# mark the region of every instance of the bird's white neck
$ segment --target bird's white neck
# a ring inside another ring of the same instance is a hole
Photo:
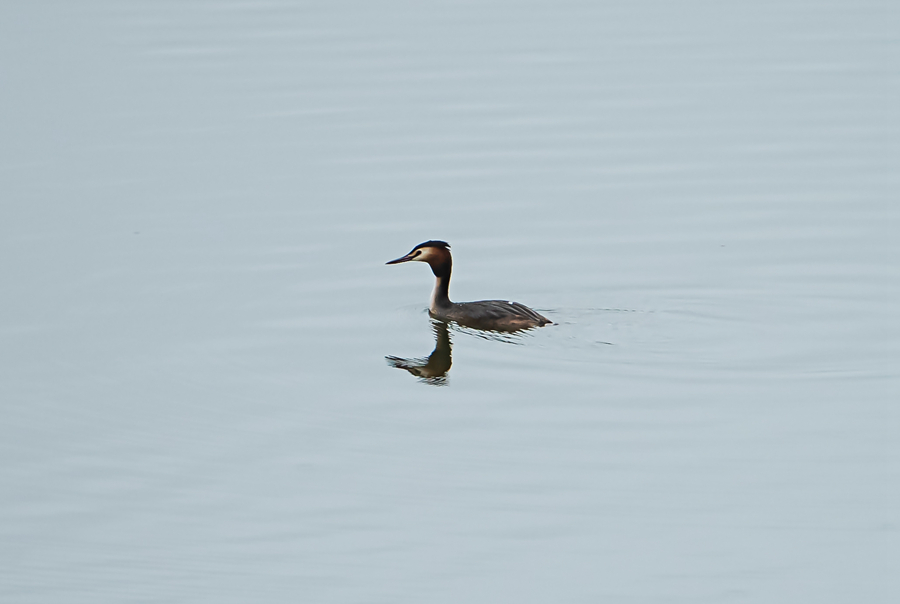
[[[446,308],[452,305],[448,295],[449,287],[449,275],[445,276],[436,276],[435,285],[431,296],[430,305],[431,312],[436,313],[441,308]]]

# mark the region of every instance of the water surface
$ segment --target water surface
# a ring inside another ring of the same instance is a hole
[[[92,2],[71,5],[12,4],[1,9],[0,312],[0,596],[14,602],[847,602],[895,602],[899,596],[900,378],[898,152],[898,10],[881,2],[760,3],[735,8],[700,2],[600,6],[593,3],[371,3]],[[454,253],[453,300],[513,299],[534,307],[557,323],[504,341],[450,325],[446,332],[452,363],[440,380],[422,380],[385,360],[427,358],[444,336],[426,315],[432,275],[424,265],[383,266],[427,238],[450,241]]]

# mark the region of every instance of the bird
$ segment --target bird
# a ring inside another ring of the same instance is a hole
[[[436,279],[429,306],[429,311],[432,317],[445,321],[451,321],[463,326],[486,331],[512,332],[544,326],[553,322],[521,303],[498,300],[489,300],[461,303],[454,303],[449,298],[449,285],[452,267],[452,259],[449,243],[437,240],[430,240],[416,246],[406,255],[385,263],[389,265],[398,264],[412,261],[425,262],[429,264]]]

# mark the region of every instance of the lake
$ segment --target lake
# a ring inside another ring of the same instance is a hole
[[[90,0],[78,3],[9,3],[0,10],[0,284],[0,599],[16,603],[231,602],[620,602],[900,602],[900,205],[897,200],[900,158],[900,8],[881,2],[676,3],[502,2],[374,3]],[[424,264],[384,265],[429,238],[448,241],[454,256],[452,300],[510,299],[535,307],[554,325],[503,336],[432,321],[427,311],[433,276]]]

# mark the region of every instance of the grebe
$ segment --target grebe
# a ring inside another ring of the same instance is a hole
[[[543,326],[553,322],[520,303],[497,300],[491,300],[463,303],[454,303],[450,301],[448,294],[452,265],[452,257],[447,242],[431,240],[420,244],[406,255],[386,263],[390,265],[413,261],[428,262],[436,278],[435,286],[431,298],[429,310],[432,317],[446,321],[453,321],[461,325],[478,329],[496,331],[515,331]]]

